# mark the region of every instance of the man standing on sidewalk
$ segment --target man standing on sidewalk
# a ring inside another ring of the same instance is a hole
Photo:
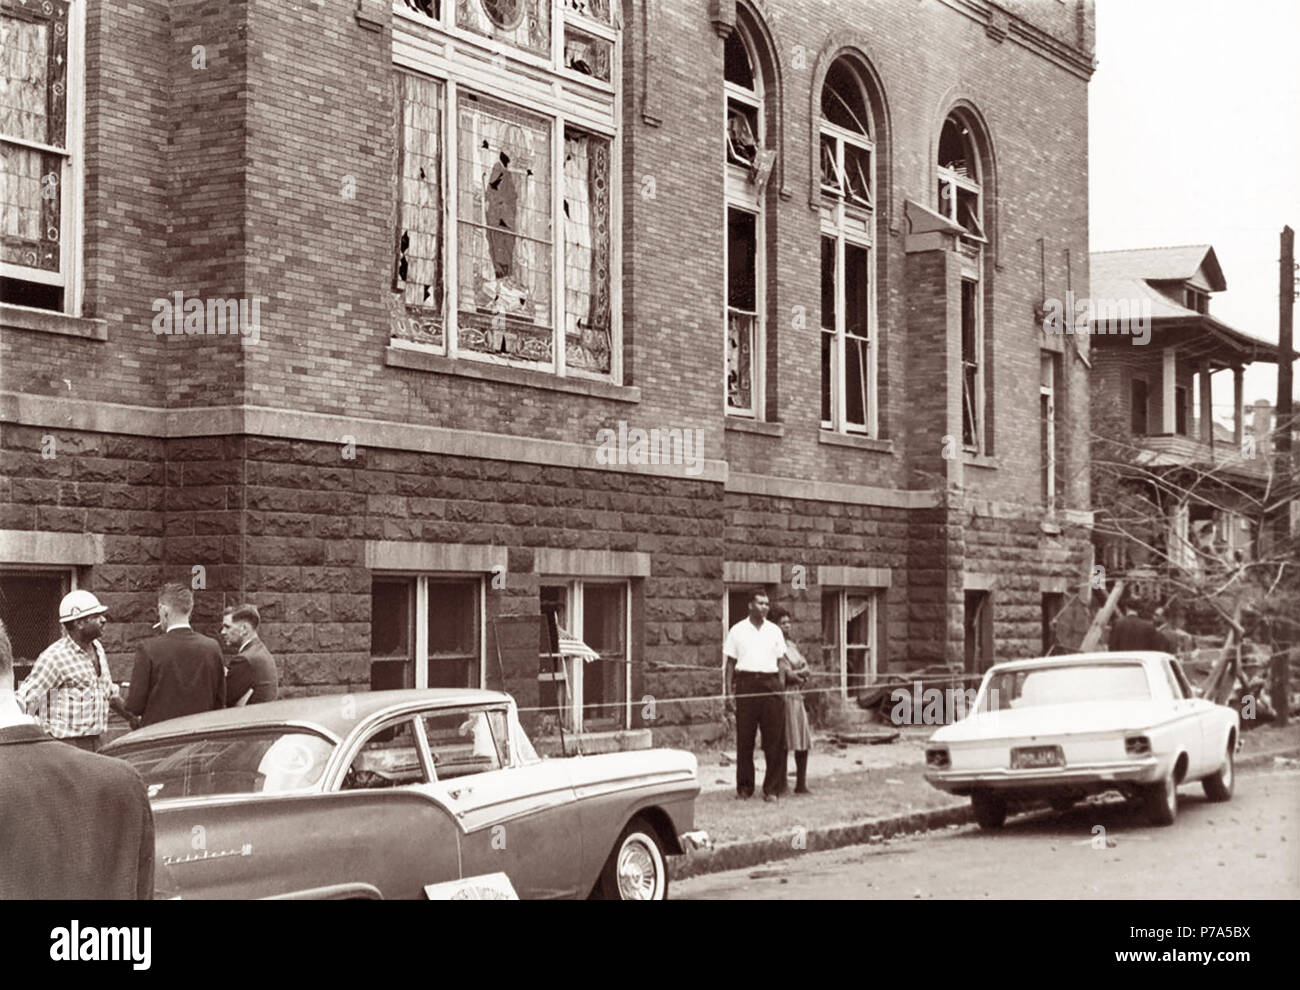
[[[750,596],[747,618],[731,626],[724,643],[724,690],[729,710],[735,710],[737,738],[737,794],[742,800],[751,797],[755,786],[753,755],[756,733],[761,729],[765,760],[764,801],[774,801],[783,788],[786,769],[785,710],[780,663],[786,656],[786,644],[780,628],[766,619],[770,607],[767,594],[760,589]]]
[[[110,708],[127,717],[117,686],[113,683],[100,639],[107,619],[107,610],[91,592],[75,589],[60,601],[59,616],[64,635],[39,655],[30,673],[15,693],[16,700],[29,714],[43,708],[42,724],[50,736],[93,752],[97,750],[101,734],[106,730]]]
[[[123,761],[61,745],[23,712],[14,694],[12,646],[0,622],[0,899],[54,899],[87,900],[152,898],[155,860],[154,824],[145,786],[137,771]]]
[[[258,635],[257,630],[260,624],[260,615],[255,606],[246,604],[228,610],[224,613],[221,634],[227,646],[235,649],[237,655],[231,659],[226,672],[226,707],[272,701],[276,699],[278,692],[278,673],[274,659]]]
[[[181,584],[171,583],[163,586],[158,595],[158,612],[163,633],[147,640],[138,648],[126,706],[130,712],[141,717],[141,724],[146,726],[164,720],[225,707],[225,671],[221,648],[215,640],[197,633],[190,627],[189,618],[193,608],[193,593]]]

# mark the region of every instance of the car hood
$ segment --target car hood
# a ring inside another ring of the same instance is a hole
[[[1171,720],[1180,715],[1168,700],[1090,702],[1036,706],[1028,708],[974,714],[953,724],[941,728],[932,735],[930,742],[949,743],[992,739],[1143,730]]]

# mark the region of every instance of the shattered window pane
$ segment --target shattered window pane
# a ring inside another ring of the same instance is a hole
[[[871,151],[844,141],[843,149],[844,159],[844,177],[847,184],[847,195],[850,200],[860,205],[872,207],[871,180]]]
[[[460,321],[458,344],[461,348],[497,354],[517,360],[544,362],[552,361],[552,262],[550,126],[546,120],[485,98],[465,93],[458,107],[458,282]]]
[[[727,163],[753,167],[759,148],[756,136],[757,126],[757,110],[731,99],[728,103],[727,141]]]
[[[543,56],[551,56],[551,4],[542,0],[457,0],[456,23],[458,27],[528,50]]]
[[[728,312],[727,384],[728,405],[732,410],[752,411],[753,401],[753,343],[756,327],[756,317],[752,314],[740,312],[733,309]]]
[[[835,195],[842,195],[844,184],[838,160],[839,142],[835,138],[823,133],[820,137],[821,184],[824,191],[830,192]]]
[[[611,77],[610,71],[612,43],[569,27],[565,31],[564,63],[567,67],[583,74],[608,82]]]
[[[24,146],[31,142],[62,150],[66,140],[67,28],[68,4],[62,0],[50,0],[44,4],[19,7],[7,2],[0,16],[0,261],[57,273],[60,267],[62,182],[66,156],[60,152]]]
[[[440,18],[440,0],[402,0],[407,8],[423,14],[432,19],[437,20]]]
[[[565,359],[567,367],[608,374],[611,369],[610,265],[611,261],[610,142],[606,139],[569,128],[565,136],[564,185],[565,281]]]
[[[563,0],[563,5],[566,11],[582,15],[605,24],[610,24],[610,0]]]
[[[444,287],[443,278],[442,91],[441,83],[424,77],[400,73],[395,76],[395,95],[401,128],[398,149],[399,210],[395,286],[402,305],[394,308],[394,333],[399,337],[440,347],[444,344],[443,315]]]

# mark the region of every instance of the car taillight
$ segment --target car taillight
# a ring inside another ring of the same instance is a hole
[[[926,762],[927,766],[937,769],[946,769],[950,767],[950,756],[949,751],[945,748],[934,748],[926,750]]]
[[[1138,757],[1150,755],[1151,751],[1151,744],[1149,738],[1144,736],[1132,736],[1125,739],[1125,751],[1128,756]]]

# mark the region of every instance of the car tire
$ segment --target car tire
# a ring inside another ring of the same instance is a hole
[[[1215,802],[1222,802],[1230,800],[1233,794],[1235,779],[1234,754],[1234,745],[1230,742],[1227,747],[1224,762],[1216,772],[1202,780],[1202,786],[1208,800]]]
[[[1153,825],[1168,826],[1174,823],[1177,812],[1177,784],[1172,770],[1162,781],[1147,786],[1143,794],[1145,810],[1148,818]]]
[[[619,836],[602,870],[596,893],[598,899],[615,900],[667,900],[669,881],[663,845],[654,827],[645,818],[637,817],[631,820]]]
[[[984,829],[996,829],[1001,828],[1005,821],[1007,813],[1007,803],[1006,799],[994,794],[976,792],[971,798],[974,816],[979,826]]]

